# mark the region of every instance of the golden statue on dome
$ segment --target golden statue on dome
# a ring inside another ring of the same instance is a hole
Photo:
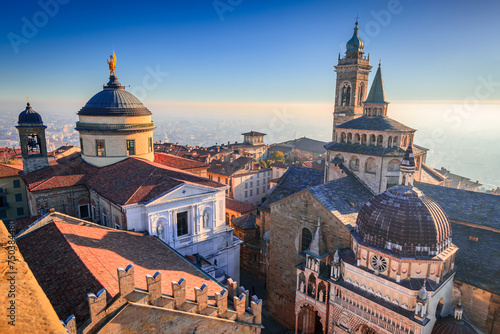
[[[110,55],[110,60],[107,60],[108,66],[109,66],[110,74],[111,76],[115,76],[116,62],[116,56],[113,50],[113,55]]]

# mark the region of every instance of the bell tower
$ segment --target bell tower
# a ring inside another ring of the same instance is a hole
[[[363,101],[365,101],[368,87],[368,76],[372,68],[369,64],[369,57],[364,57],[364,43],[360,38],[358,32],[358,22],[356,19],[353,36],[346,44],[346,53],[342,59],[339,53],[338,64],[334,67],[337,74],[333,119],[333,127],[332,140],[336,140],[335,131],[336,126],[363,115]]]
[[[32,108],[28,102],[25,110],[19,114],[17,129],[19,134],[22,156],[24,173],[27,174],[44,168],[49,166],[48,161],[46,142],[45,131],[46,127],[43,123],[41,116],[34,110]]]

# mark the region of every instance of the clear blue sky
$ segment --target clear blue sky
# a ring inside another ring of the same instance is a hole
[[[333,69],[339,53],[352,34],[355,17],[359,14],[360,30],[365,38],[365,52],[369,53],[373,67],[381,57],[388,100],[461,100],[473,94],[479,84],[478,77],[492,76],[494,82],[500,82],[499,1],[429,1],[396,1],[389,19],[384,15],[377,20],[377,13],[387,13],[393,1],[330,1],[254,0],[98,1],[61,0],[56,11],[52,0],[47,15],[37,1],[3,1],[0,17],[0,101],[24,100],[27,95],[34,100],[84,101],[100,90],[109,75],[106,60],[114,48],[117,55],[117,76],[122,84],[141,88],[149,68],[168,73],[157,86],[147,91],[147,101],[236,102],[333,102],[335,73]],[[487,100],[500,100],[500,86],[488,94]],[[36,26],[36,33],[23,29],[27,22]],[[19,37],[24,39],[14,47],[12,40]]]

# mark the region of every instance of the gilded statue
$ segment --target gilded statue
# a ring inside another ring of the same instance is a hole
[[[116,62],[116,56],[113,50],[113,55],[110,55],[110,60],[107,60],[108,66],[109,66],[110,74],[111,76],[115,76]]]

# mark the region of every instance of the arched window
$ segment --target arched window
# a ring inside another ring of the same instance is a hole
[[[370,140],[369,145],[376,145],[376,137],[373,133],[371,136],[370,134]]]
[[[381,135],[380,134],[377,138],[377,144],[375,145],[379,146],[383,146],[383,136]]]
[[[358,171],[359,169],[359,162],[360,162],[358,157],[357,156],[353,156],[350,158],[349,165],[350,169],[353,170]]]
[[[375,174],[376,172],[376,162],[374,158],[369,158],[366,160],[365,167],[365,173]]]
[[[311,273],[309,277],[308,283],[308,287],[307,292],[309,295],[314,297],[316,293],[316,279],[314,275],[314,274]]]
[[[321,281],[318,285],[318,300],[325,303],[326,301],[326,296],[327,298],[326,291],[326,287],[323,281]]]
[[[361,106],[363,101],[364,89],[364,83],[361,83],[359,89],[358,102],[358,106]]]
[[[300,272],[298,279],[298,284],[297,289],[302,292],[305,292],[305,274],[302,272]]]
[[[388,138],[387,146],[389,147],[393,147],[393,138],[394,137],[390,136]]]
[[[365,134],[364,133],[361,137],[361,144],[367,144],[367,135]]]
[[[360,144],[360,135],[356,133],[354,136],[354,143],[356,144]]]
[[[40,154],[41,148],[41,143],[38,135],[36,134],[29,134],[27,140],[26,146],[28,153],[28,154],[33,155]]]
[[[307,250],[308,250],[309,247],[312,239],[312,235],[311,231],[307,228],[303,228],[302,230],[301,241],[301,245],[300,250],[301,252]]]
[[[393,159],[390,161],[389,162],[387,170],[390,171],[399,171],[400,161],[397,159]]]
[[[405,147],[406,149],[407,145],[407,136],[404,136],[403,139],[403,147]]]
[[[341,106],[350,106],[350,100],[351,88],[349,83],[345,83],[341,91]]]
[[[352,143],[352,133],[348,133],[347,137],[347,141],[348,143]]]
[[[229,213],[226,212],[225,216],[226,218],[226,225],[230,225],[230,218]]]
[[[393,142],[393,148],[395,146],[399,146],[398,137],[396,137],[398,136],[394,137]]]
[[[231,222],[234,218],[235,220],[235,215],[231,215]]]
[[[346,143],[347,141],[347,137],[345,133],[342,133],[341,135],[342,139],[342,143]]]

